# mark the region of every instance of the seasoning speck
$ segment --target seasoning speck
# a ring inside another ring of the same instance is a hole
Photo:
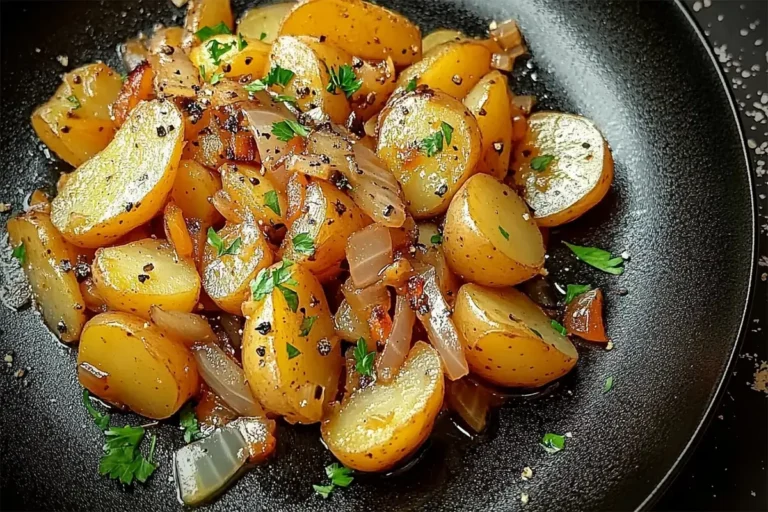
[[[525,467],[522,471],[521,475],[521,479],[526,481],[532,478],[533,476],[533,472],[531,468],[529,467]]]
[[[607,352],[608,351],[612,350],[614,347],[614,345],[612,341],[608,341],[605,348],[606,348]]]
[[[525,505],[526,504],[528,504],[529,500],[529,495],[526,493],[521,493],[520,498],[521,503]]]
[[[62,66],[67,67],[69,63],[68,56],[64,55],[58,55],[56,58],[56,59]]]
[[[139,282],[143,283],[150,279],[150,276],[146,274],[139,274],[138,277]]]

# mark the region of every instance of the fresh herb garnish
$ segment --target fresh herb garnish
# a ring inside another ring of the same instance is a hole
[[[238,37],[237,42],[238,50],[241,51],[248,46],[248,45],[247,41],[243,38],[242,34],[238,33]]]
[[[291,260],[283,259],[280,267],[273,270],[267,269],[262,269],[254,280],[250,284],[253,299],[257,301],[261,300],[272,292],[276,288],[281,291],[290,309],[295,313],[298,309],[298,294],[287,286],[295,286],[299,283],[292,278],[289,270],[294,264]]]
[[[210,83],[211,85],[215,85],[220,82],[220,80],[224,77],[224,73],[213,73],[210,79]]]
[[[81,104],[78,98],[74,95],[71,95],[66,98],[67,102],[68,101],[73,105],[71,110],[76,110],[80,108],[81,108]]]
[[[227,53],[235,47],[236,43],[232,42],[232,43],[223,44],[216,40],[211,40],[206,47],[211,58],[214,64],[219,65],[221,61],[221,57],[226,53]]]
[[[498,226],[498,228],[502,236],[507,240],[509,240],[509,233],[500,226]]]
[[[442,121],[440,130],[423,139],[419,145],[419,148],[429,157],[431,157],[443,150],[444,144],[444,140],[446,144],[451,144],[452,136],[454,130],[452,126]]]
[[[344,92],[347,98],[361,88],[363,82],[362,79],[358,79],[353,69],[350,65],[345,64],[341,66],[336,70],[332,67],[329,69],[330,81],[325,89],[329,92],[335,94],[337,88]]]
[[[568,284],[566,291],[565,303],[568,304],[575,298],[579,295],[591,290],[591,285],[587,284],[582,285],[580,284]]]
[[[566,328],[556,320],[552,319],[554,320],[551,320],[551,324],[552,328],[562,335],[564,336],[568,333],[567,332]]]
[[[88,412],[93,419],[97,426],[103,431],[109,429],[110,415],[99,412],[94,406],[91,400],[89,391],[85,388],[83,391],[83,402]]]
[[[12,257],[16,258],[22,266],[26,260],[26,248],[23,242],[12,250]]]
[[[187,402],[181,410],[179,416],[180,427],[184,430],[184,441],[187,443],[200,439],[203,435],[200,429],[199,423],[192,406],[191,402]]]
[[[326,475],[331,481],[331,485],[313,485],[313,490],[324,498],[328,498],[332,491],[337,487],[348,487],[354,479],[351,475],[353,471],[337,463],[333,463],[325,467]]]
[[[212,227],[209,227],[207,233],[207,243],[217,250],[217,258],[226,255],[235,255],[239,251],[242,241],[240,237],[236,238],[229,247],[226,247],[224,240],[218,235]]]
[[[552,155],[546,154],[548,155],[542,155],[532,158],[530,162],[530,166],[532,170],[539,172],[546,170],[549,164],[556,158]]]
[[[414,92],[417,86],[417,80],[416,78],[412,78],[408,83],[405,89],[406,92]]]
[[[312,238],[309,233],[300,233],[291,239],[295,250],[295,251],[304,254],[310,255],[314,254],[315,250],[314,240]]]
[[[450,145],[452,141],[452,135],[454,130],[452,126],[445,122],[441,122],[441,130],[445,138],[445,144]]]
[[[560,451],[564,449],[565,441],[565,437],[561,435],[550,433],[546,433],[543,437],[540,444],[548,453],[555,453]]]
[[[266,76],[262,79],[256,80],[245,86],[244,89],[249,92],[256,92],[265,90],[268,87],[274,85],[278,85],[282,87],[286,86],[294,76],[294,72],[288,69],[282,68],[281,66],[277,65],[272,67]]]
[[[437,245],[442,244],[443,238],[444,237],[440,234],[438,233],[431,236],[430,241],[432,244]]]
[[[376,350],[368,352],[366,340],[361,337],[358,341],[353,354],[356,364],[356,371],[362,375],[369,376],[369,377],[373,376],[373,365],[375,358]]]
[[[286,343],[286,348],[289,360],[301,355],[301,352],[295,347],[291,344],[290,343]]]
[[[259,40],[263,41],[267,36],[267,33],[263,32],[262,32],[259,37]]]
[[[198,68],[200,73],[200,75],[204,82],[207,82],[208,80],[206,73],[206,70],[204,65],[200,65]]]
[[[281,215],[281,211],[278,196],[276,190],[272,190],[264,193],[264,205],[272,210],[277,215]]]
[[[280,140],[284,142],[288,142],[295,136],[305,137],[310,133],[307,129],[296,121],[287,118],[286,120],[278,122],[272,123],[272,134]]]
[[[623,273],[624,269],[623,267],[624,259],[620,257],[612,257],[610,252],[597,248],[574,245],[567,242],[563,242],[579,259],[591,266],[608,273],[615,275],[619,275]]]
[[[202,42],[216,35],[231,34],[231,32],[227,25],[223,21],[218,24],[214,26],[206,26],[195,32],[195,36]]]
[[[609,376],[605,381],[603,387],[603,393],[607,393],[613,389],[614,381],[614,380],[613,376]]]
[[[120,75],[121,80],[124,82],[127,80],[128,74],[125,72],[121,72]]]
[[[327,485],[323,486],[315,484],[313,484],[313,488],[315,492],[325,499],[329,497],[335,486],[331,485]]]
[[[277,102],[279,102],[295,104],[297,103],[297,99],[293,96],[289,95],[277,95],[272,98]]]
[[[316,316],[310,316],[304,318],[300,327],[300,336],[304,337],[308,336],[314,324],[318,317]]]
[[[108,475],[111,479],[115,479],[126,485],[130,485],[134,479],[144,483],[155,470],[157,466],[152,462],[156,443],[156,436],[153,435],[150,444],[149,455],[145,458],[140,451],[139,447],[145,435],[145,428],[127,426],[125,427],[113,427],[104,432],[107,438],[104,448],[104,452],[99,465],[99,474],[103,476]]]

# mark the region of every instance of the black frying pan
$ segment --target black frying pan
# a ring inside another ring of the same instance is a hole
[[[216,510],[622,510],[648,507],[660,494],[707,422],[744,328],[755,252],[755,217],[748,165],[732,98],[710,52],[683,6],[672,1],[438,0],[383,1],[420,24],[425,33],[439,27],[459,28],[471,34],[482,34],[490,19],[518,19],[534,57],[518,64],[513,82],[516,92],[537,94],[543,108],[577,112],[594,120],[613,146],[617,177],[608,197],[586,216],[552,235],[548,269],[559,282],[590,282],[606,290],[608,331],[617,348],[610,352],[591,344],[579,344],[582,358],[577,369],[545,398],[513,401],[502,408],[489,431],[470,442],[442,421],[420,461],[405,473],[388,477],[363,477],[325,502],[313,493],[311,484],[320,482],[331,455],[320,445],[318,428],[280,426],[278,454],[272,463],[252,470],[210,508]],[[29,308],[18,314],[0,307],[3,354],[12,349],[16,359],[0,380],[0,412],[2,509],[178,510],[171,475],[171,452],[184,442],[172,423],[157,426],[160,468],[146,486],[126,490],[96,474],[102,436],[81,406],[73,352],[56,343]],[[19,208],[25,193],[41,186],[51,192],[62,165],[45,159],[28,121],[32,108],[52,95],[63,69],[54,57],[67,54],[71,67],[100,58],[117,67],[116,44],[155,23],[180,24],[184,13],[165,1],[139,2],[110,1],[2,2],[2,81],[0,113],[0,162],[5,176],[0,185],[0,199]],[[632,253],[624,276],[601,274],[574,260],[558,241],[563,239]],[[545,432],[572,433],[565,450],[550,456],[537,443]],[[524,466],[533,467],[535,478],[524,483],[519,476]],[[23,380],[11,376],[18,366],[32,368]],[[603,381],[613,375],[615,390],[603,395]],[[527,507],[520,503],[521,492],[531,497]],[[136,425],[138,417],[120,417]],[[238,0],[237,12],[249,6]]]

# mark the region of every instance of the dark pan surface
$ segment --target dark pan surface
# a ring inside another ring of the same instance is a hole
[[[529,66],[518,64],[514,88],[520,93],[533,92],[542,99],[542,107],[577,112],[595,120],[612,146],[617,166],[616,181],[609,196],[588,215],[552,236],[548,269],[558,282],[591,282],[606,290],[607,324],[616,348],[608,353],[595,345],[581,344],[582,362],[546,399],[516,401],[499,410],[496,425],[474,442],[465,441],[451,428],[440,428],[424,458],[404,476],[361,478],[326,502],[314,495],[310,484],[321,482],[331,457],[320,445],[317,427],[280,427],[278,455],[271,464],[252,470],[209,509],[220,510],[520,510],[520,492],[530,495],[529,511],[626,510],[648,504],[705,421],[737,344],[748,299],[755,240],[753,204],[744,149],[730,99],[712,60],[681,7],[669,1],[399,0],[383,2],[418,21],[425,33],[442,25],[480,35],[491,19],[518,18],[534,57]],[[160,466],[148,485],[126,491],[96,474],[102,437],[82,408],[75,372],[75,352],[56,343],[29,307],[18,315],[0,307],[1,351],[15,353],[14,368],[31,367],[24,379],[16,379],[7,368],[0,377],[1,509],[122,510],[178,510],[171,476],[171,455],[184,441],[173,423],[157,427]],[[100,58],[116,66],[115,45],[157,21],[180,24],[183,14],[165,1],[139,3],[112,1],[2,2],[2,80],[0,114],[0,161],[3,171],[0,199],[19,208],[25,193],[41,186],[52,192],[60,167],[46,159],[27,121],[32,109],[52,95],[63,69],[54,57],[67,54],[71,68]],[[559,243],[560,239],[632,253],[624,276],[601,274],[574,260]],[[537,444],[544,432],[571,433],[565,451],[549,456]],[[524,483],[519,476],[524,466],[533,467],[535,478]],[[603,395],[603,381],[613,375],[615,390]],[[138,418],[121,415],[120,420],[137,424]]]

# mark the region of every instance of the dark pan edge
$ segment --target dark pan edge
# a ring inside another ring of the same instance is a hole
[[[752,223],[752,256],[747,287],[747,300],[744,306],[738,334],[720,380],[703,416],[692,436],[671,467],[644,501],[637,507],[635,511],[648,510],[657,502],[679,474],[692,455],[695,449],[709,426],[726,390],[736,358],[746,337],[749,314],[754,304],[756,267],[758,256],[758,232],[756,191],[751,161],[745,143],[745,133],[739,115],[733,92],[713,51],[688,7],[683,0],[673,0],[695,33],[710,59],[725,92],[739,136],[749,183]]]

